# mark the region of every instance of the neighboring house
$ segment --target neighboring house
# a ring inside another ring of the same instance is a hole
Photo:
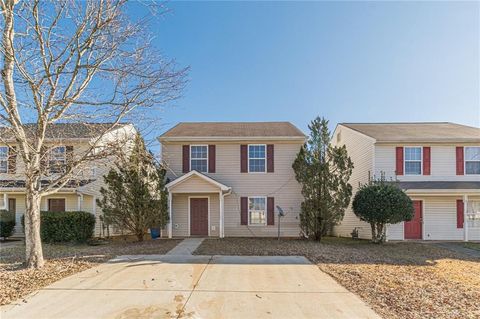
[[[421,239],[426,240],[480,240],[480,129],[452,123],[342,123],[337,125],[331,142],[336,145],[346,145],[348,153],[355,165],[350,182],[354,188],[354,195],[360,183],[367,183],[370,177],[380,178],[382,174],[388,179],[398,180],[400,186],[414,200],[415,216],[412,221],[392,225],[388,225],[386,232],[387,240]],[[348,237],[354,228],[358,228],[361,238],[371,238],[370,226],[357,218],[349,206],[341,224],[334,229],[334,234]]]
[[[180,123],[159,137],[162,148],[162,159],[167,169],[167,174],[171,181],[167,186],[169,193],[170,221],[165,236],[195,236],[234,237],[277,236],[279,217],[279,206],[286,216],[280,218],[281,228],[280,235],[286,237],[298,237],[300,233],[299,222],[299,215],[302,199],[301,188],[295,178],[292,165],[306,138],[304,134],[289,122],[253,122],[231,123],[222,123]]]
[[[89,212],[95,215],[97,221],[95,231],[95,236],[102,236],[102,226],[99,218],[101,214],[96,208],[96,200],[100,195],[99,190],[103,183],[103,176],[111,167],[111,159],[98,159],[85,165],[75,173],[65,186],[52,195],[43,197],[41,201],[41,210],[50,211],[76,211],[80,210]],[[65,123],[51,125],[47,130],[45,143],[50,149],[50,157],[45,160],[48,170],[48,176],[44,176],[41,181],[42,185],[47,185],[62,171],[64,166],[72,159],[88,150],[90,143],[98,138],[111,124],[96,124]],[[16,146],[14,140],[7,138],[4,144],[0,141],[0,209],[6,209],[16,213],[16,223],[14,237],[24,236],[20,218],[24,215],[26,205],[25,196],[25,182],[24,165],[20,155],[13,151]],[[103,136],[99,144],[100,147],[112,141],[133,137],[136,131],[131,124],[120,124]],[[26,124],[27,132],[30,124]],[[4,134],[1,139],[5,140]]]

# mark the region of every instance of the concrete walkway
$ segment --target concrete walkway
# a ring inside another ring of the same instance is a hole
[[[381,318],[355,295],[348,291],[306,259],[298,256],[229,256],[139,255],[120,257],[109,262],[59,281],[26,298],[26,302],[19,301],[15,304],[0,308],[1,319],[19,318],[116,318],[120,319],[133,318],[230,318],[236,319],[255,318],[330,318],[341,319],[372,318]]]
[[[171,250],[166,254],[168,255],[192,255],[193,252],[200,246],[204,239],[205,238],[186,238],[178,244]]]

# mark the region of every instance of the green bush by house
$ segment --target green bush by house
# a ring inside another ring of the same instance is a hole
[[[54,242],[84,242],[93,237],[95,223],[95,219],[94,215],[88,212],[80,211],[56,212],[46,211],[42,211],[40,215],[41,217],[41,235],[42,241],[51,243]],[[22,225],[24,225],[24,217],[22,217]]]
[[[6,210],[0,210],[0,237],[5,237],[3,238],[9,237],[13,234],[15,225],[15,214],[14,212],[10,212]]]
[[[377,181],[373,180],[368,184],[362,185],[356,194],[352,203],[352,207],[355,214],[361,220],[370,223],[372,231],[372,241],[376,243],[381,243],[385,241],[386,237],[386,224],[395,224],[404,221],[408,221],[412,219],[414,215],[414,209],[412,201],[404,191],[398,187],[395,183],[386,181],[382,179]]]

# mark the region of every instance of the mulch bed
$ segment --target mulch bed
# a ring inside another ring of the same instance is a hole
[[[414,243],[389,243],[382,245],[371,244],[367,241],[354,241],[349,239],[331,238],[324,238],[321,243],[303,240],[284,240],[244,238],[206,239],[194,253],[205,255],[219,254],[224,255],[301,255],[306,257],[348,289],[359,296],[384,318],[404,319],[429,318],[480,318],[480,260],[430,244]]]
[[[119,255],[144,254],[163,254],[167,252],[178,244],[179,240],[151,240],[140,243],[116,239],[97,246],[85,245],[61,244],[56,245],[44,244],[43,246],[44,256],[46,260],[45,266],[40,269],[29,269],[24,267],[24,259],[25,249],[24,245],[7,246],[0,248],[0,281],[1,285],[0,294],[0,305],[8,304],[65,277],[69,276],[97,265]]]

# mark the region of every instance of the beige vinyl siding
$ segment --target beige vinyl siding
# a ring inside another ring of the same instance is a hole
[[[398,180],[403,181],[478,181],[480,176],[470,175],[456,175],[456,146],[463,146],[461,145],[427,145],[417,144],[413,145],[403,144],[396,145],[388,144],[377,144],[375,148],[375,175],[380,176],[383,172],[388,179],[395,178],[396,161],[395,146],[431,146],[431,175],[405,175],[397,176]]]
[[[190,227],[189,222],[189,198],[194,197],[207,197],[209,201],[209,228],[210,236],[219,236],[219,217],[220,213],[219,202],[219,193],[181,193],[182,194],[174,193],[172,197],[173,216],[172,227],[173,237],[185,237],[189,236],[189,231]],[[164,236],[167,235],[164,231]]]
[[[374,140],[366,136],[348,128],[342,126],[338,126],[332,138],[332,144],[339,146],[346,145],[348,154],[354,163],[354,169],[349,181],[353,188],[352,195],[352,200],[360,185],[368,182],[369,176],[373,170]],[[369,224],[361,221],[353,212],[350,204],[345,212],[345,216],[339,226],[334,227],[333,233],[335,236],[350,237],[354,228],[358,228],[360,238],[371,238],[371,229]],[[340,134],[340,138],[338,141],[338,134]]]
[[[464,240],[464,228],[457,228],[457,213],[456,200],[462,197],[427,197],[423,198],[424,211],[423,212],[423,225],[424,229],[423,232],[425,240]]]
[[[24,194],[8,194],[8,198],[12,198],[16,199],[16,223],[14,236],[19,237],[24,237],[23,228],[21,225],[21,218],[24,214],[26,209],[26,198]],[[53,198],[64,198],[67,211],[78,211],[78,196],[75,194],[66,194],[58,193],[60,194],[55,194],[44,197],[41,200],[41,211],[45,211],[48,210],[48,199]],[[88,212],[93,213],[93,196],[85,195],[82,205],[81,210]],[[100,227],[97,222],[94,235],[98,235]]]
[[[242,141],[238,142],[214,142],[204,143],[196,142],[190,144],[216,144],[216,173],[207,173],[206,175],[223,184],[232,188],[232,194],[225,197],[225,236],[277,236],[277,219],[274,226],[255,226],[254,230],[250,227],[240,225],[240,197],[255,196],[267,196],[275,198],[275,205],[279,205],[287,215],[282,220],[282,235],[299,237],[300,232],[298,219],[302,198],[300,185],[296,182],[292,165],[295,158],[302,145],[300,142],[271,141],[265,142],[253,141],[255,142]],[[274,163],[275,169],[274,173],[240,173],[240,144],[268,144],[274,144]],[[173,180],[183,175],[182,170],[182,145],[190,143],[164,143],[162,145],[162,159],[167,166],[170,179]],[[179,208],[185,210],[184,206],[177,207],[174,202],[173,207],[174,220]],[[174,228],[173,234],[177,233]],[[180,232],[185,234],[185,230]],[[216,192],[220,191],[217,187]],[[179,195],[175,193],[174,197]]]
[[[389,240],[403,240],[404,238],[404,224],[402,221],[401,223],[393,224],[389,224],[387,225],[386,234],[386,239]]]
[[[463,198],[459,196],[411,196],[412,200],[421,200],[423,203],[423,218],[422,231],[424,240],[464,240],[464,228],[457,228],[457,212],[456,201]],[[404,240],[404,222],[393,225],[389,225],[387,233],[388,240]],[[480,240],[480,227],[473,228],[473,223],[470,223],[469,232],[469,240]],[[480,200],[478,197],[470,197],[469,200]]]
[[[219,188],[215,186],[201,178],[197,176],[191,176],[191,177],[175,186],[171,190],[172,192],[179,193],[185,193],[206,192],[218,192]]]

